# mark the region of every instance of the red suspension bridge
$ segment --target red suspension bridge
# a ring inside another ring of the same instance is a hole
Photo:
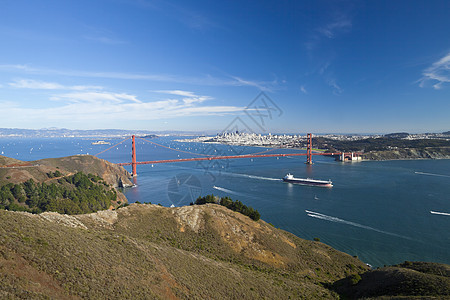
[[[279,149],[287,149],[285,148],[274,148],[252,154],[232,155],[227,156],[225,155],[211,155],[180,150],[172,148],[138,137],[137,138],[160,147],[161,147],[180,152],[201,156],[201,157],[160,160],[146,161],[138,162],[136,155],[136,136],[134,135],[125,139],[122,141],[106,149],[95,155],[95,157],[117,146],[130,139],[132,140],[132,157],[131,162],[121,163],[117,163],[117,165],[124,166],[132,165],[132,176],[137,176],[136,166],[138,165],[179,162],[200,161],[207,161],[227,159],[252,158],[273,157],[303,156],[306,156],[306,164],[312,164],[312,155],[331,156],[338,156],[342,157],[342,160],[350,155],[353,157],[353,153],[336,152],[332,153],[317,152],[313,152],[312,147],[312,133],[307,133],[307,144],[306,153],[273,154],[266,153],[272,151]]]

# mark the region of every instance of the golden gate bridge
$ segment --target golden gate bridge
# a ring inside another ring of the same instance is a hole
[[[110,147],[96,154],[95,157],[117,146],[130,139],[132,140],[132,155],[131,162],[115,163],[120,166],[132,166],[132,176],[137,176],[137,165],[155,164],[164,163],[184,162],[195,161],[207,161],[227,159],[252,158],[275,157],[306,156],[306,162],[304,163],[312,165],[312,155],[329,156],[346,156],[351,153],[339,152],[328,153],[322,152],[313,152],[312,147],[312,133],[307,133],[307,144],[306,153],[270,154],[266,153],[272,151],[279,149],[293,149],[291,148],[274,148],[259,152],[250,154],[232,155],[213,155],[191,152],[173,148],[153,142],[143,138],[133,135]],[[175,151],[201,156],[202,157],[170,159],[162,160],[144,161],[138,162],[136,154],[136,138],[137,138],[160,147],[166,148]]]

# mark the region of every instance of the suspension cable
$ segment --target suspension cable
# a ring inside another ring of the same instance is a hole
[[[216,155],[211,155],[198,153],[190,152],[177,149],[176,149],[166,146],[153,142],[143,138],[137,137],[138,138],[145,141],[158,146],[169,149],[171,150],[180,152],[190,154],[198,155],[202,156],[206,156],[211,157]]]
[[[211,155],[199,153],[192,152],[176,149],[166,146],[160,144],[140,137],[136,137],[138,138],[152,144],[165,148],[175,151],[181,152],[184,153],[196,155],[210,157],[214,157],[218,155]],[[277,148],[272,148],[262,151],[254,153],[246,154],[247,155],[254,155],[261,154],[269,152],[276,150],[284,149],[288,149],[288,148],[287,148],[275,147]],[[302,150],[300,149],[296,149],[290,148],[289,149],[296,150]]]
[[[112,146],[94,155],[95,156],[97,156],[115,147],[119,145],[127,140],[128,140],[132,137],[129,137],[125,139],[115,145]]]

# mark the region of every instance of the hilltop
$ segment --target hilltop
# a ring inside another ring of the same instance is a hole
[[[49,180],[48,173],[57,171],[61,172],[63,176],[69,174],[73,174],[77,172],[91,173],[101,177],[110,185],[115,187],[132,186],[132,182],[130,181],[131,175],[123,168],[109,162],[90,155],[78,155],[59,158],[52,158],[26,162],[0,155],[0,186],[9,183],[21,183],[31,179],[37,182],[43,182]]]
[[[126,197],[116,188],[131,186],[130,174],[123,168],[92,156],[74,156],[59,158],[54,158],[28,162],[21,161],[2,156],[0,156],[0,208],[19,211],[40,212],[49,210],[72,214],[86,213],[117,206],[127,202]]]
[[[44,213],[37,215],[16,212],[0,211],[0,262],[2,277],[0,291],[1,297],[35,297],[111,299],[119,297],[128,299],[147,298],[240,299],[301,297],[306,298],[336,298],[337,294],[323,287],[321,282],[331,283],[346,276],[367,270],[367,266],[357,259],[319,242],[306,241],[261,221],[256,222],[245,216],[214,204],[173,208],[167,208],[155,205],[142,205],[134,204],[116,211],[105,211],[84,215],[70,216],[53,213]]]
[[[17,212],[0,211],[0,273],[1,277],[0,297],[7,298],[111,299],[115,298],[138,299],[148,298],[177,299],[286,299],[291,298],[314,299],[333,299],[401,295],[409,298],[420,295],[435,296],[450,296],[449,265],[414,263],[372,270],[356,258],[336,250],[320,242],[304,240],[260,220],[256,221],[216,204],[197,205],[174,208],[169,208],[148,204],[133,204],[127,207],[89,214],[72,216],[51,213],[33,214]]]

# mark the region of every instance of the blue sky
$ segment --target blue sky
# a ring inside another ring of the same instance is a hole
[[[46,1],[0,0],[0,127],[15,128],[44,128],[97,129],[104,128],[161,130],[218,131],[230,128],[259,132],[368,133],[406,132],[438,132],[450,130],[450,1],[154,1],[146,0]]]

